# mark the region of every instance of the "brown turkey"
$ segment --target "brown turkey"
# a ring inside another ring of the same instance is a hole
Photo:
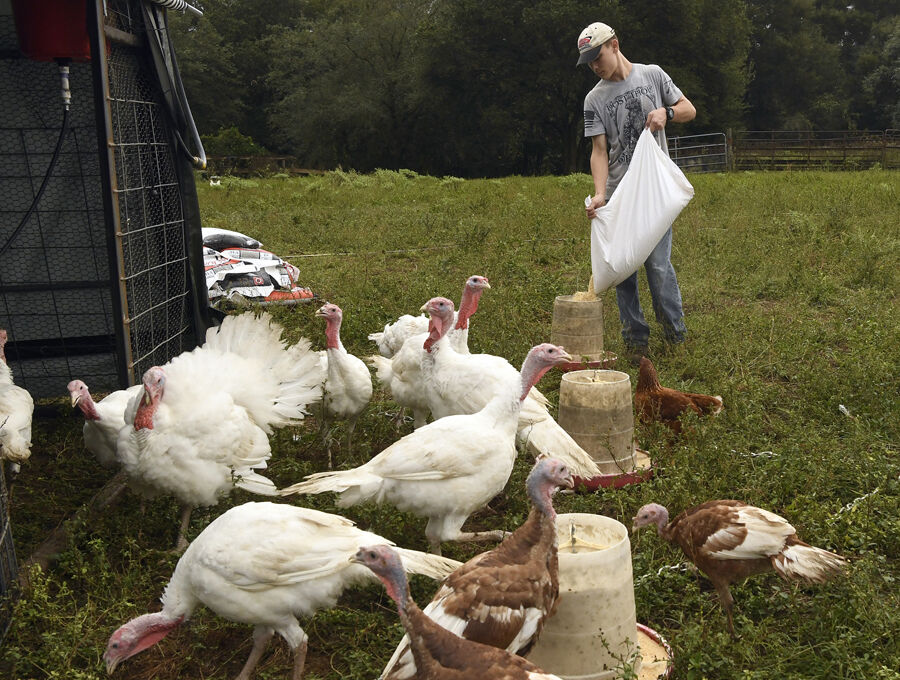
[[[414,677],[420,680],[559,680],[557,676],[545,673],[527,660],[503,650],[459,637],[433,621],[420,610],[409,594],[407,577],[396,551],[386,545],[362,547],[350,561],[367,566],[384,584],[388,594],[397,604],[400,618],[409,637],[416,668]]]
[[[523,655],[535,644],[546,620],[555,611],[559,593],[556,516],[551,497],[560,487],[573,488],[573,475],[561,461],[551,458],[540,458],[526,480],[526,490],[533,506],[527,520],[494,549],[474,557],[449,575],[423,613],[443,627],[464,638]],[[404,680],[414,677],[416,668],[409,650],[409,639],[405,636],[381,675],[386,680]]]
[[[686,392],[661,386],[655,367],[647,357],[641,357],[639,373],[634,399],[635,410],[639,418],[646,423],[659,421],[666,425],[676,434],[681,432],[682,426],[679,416],[686,411],[692,411],[699,415],[715,415],[723,410],[723,397]]]
[[[684,553],[712,582],[727,616],[727,630],[734,636],[732,611],[734,602],[729,585],[754,574],[773,571],[786,580],[802,580],[819,583],[840,572],[844,565],[845,558],[825,550],[808,545],[799,539],[793,526],[785,519],[769,511],[734,500],[713,500],[684,511],[669,523],[669,514],[665,507],[654,503],[643,506],[633,519],[633,531],[648,525],[656,525],[660,536],[667,541],[678,545]]]

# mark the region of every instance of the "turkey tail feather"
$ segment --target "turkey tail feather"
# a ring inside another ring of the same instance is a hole
[[[392,360],[380,355],[371,355],[365,358],[366,362],[376,370],[376,377],[385,387],[389,387],[393,375]]]
[[[316,494],[330,492],[342,493],[352,488],[364,485],[380,488],[382,479],[376,475],[360,470],[349,470],[315,473],[307,477],[302,481],[282,489],[278,493],[282,496],[298,494]]]
[[[273,320],[267,312],[257,317],[250,313],[226,317],[220,326],[208,329],[204,348],[237,355],[261,363],[264,370],[277,380],[277,391],[272,402],[243,404],[250,412],[255,422],[269,434],[273,428],[301,422],[309,405],[321,399],[325,373],[319,362],[318,354],[312,351],[309,340],[302,338],[294,345],[287,347],[281,338],[283,328]],[[236,401],[241,402],[241,394],[235,394]]]
[[[255,494],[267,496],[278,496],[279,492],[275,484],[269,479],[250,470],[245,470],[235,474],[235,486]]]
[[[448,558],[415,550],[396,548],[405,569],[408,573],[420,574],[436,580],[441,580],[457,569],[462,563]]]
[[[414,676],[416,672],[416,668],[411,656],[409,649],[409,636],[405,634],[379,677],[379,680],[408,680]]]
[[[301,340],[284,351],[278,361],[272,367],[279,379],[279,389],[274,406],[275,411],[279,418],[274,424],[278,426],[297,423],[302,420],[309,405],[321,400],[326,375],[318,354],[311,350],[310,342],[302,337]]]
[[[603,474],[595,462],[553,418],[549,417],[544,420],[528,424],[519,428],[519,439],[525,441],[528,449],[536,457],[543,455],[551,456],[560,460],[565,463],[574,476],[588,479]]]
[[[800,543],[789,545],[780,553],[772,557],[772,564],[776,571],[783,577],[787,579],[801,579],[816,583],[822,583],[832,576],[841,572],[846,562],[845,558],[829,551]]]

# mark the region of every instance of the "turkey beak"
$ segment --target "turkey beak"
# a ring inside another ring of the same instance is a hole
[[[564,362],[573,362],[573,359],[571,355],[564,350],[560,350],[560,358],[564,360],[566,361]]]
[[[637,524],[637,517],[634,517],[632,521],[631,533],[634,534],[642,527]]]
[[[322,311],[324,307],[317,308],[314,314],[317,317],[322,317],[326,316],[324,312]]]
[[[78,404],[81,399],[81,395],[76,393],[74,393],[70,394],[72,408],[76,408]]]
[[[428,303],[427,302],[421,306],[419,311],[422,312],[427,312]]]
[[[118,658],[105,658],[106,664],[107,675],[112,675],[115,669],[118,665],[120,661]]]

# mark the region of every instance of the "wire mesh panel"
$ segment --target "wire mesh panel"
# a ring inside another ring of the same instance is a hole
[[[17,589],[18,567],[13,542],[12,529],[9,511],[9,501],[6,482],[4,475],[4,465],[0,464],[0,642],[5,635],[11,622],[13,597]]]
[[[165,114],[160,101],[157,82],[148,64],[146,51],[138,46],[111,41],[108,50],[109,110],[115,171],[113,191],[118,212],[120,231],[118,236],[122,259],[121,274],[125,283],[127,306],[126,326],[131,350],[130,368],[136,380],[148,369],[196,345],[189,297],[188,248],[180,191]],[[114,28],[140,33],[144,29],[136,4],[123,1],[108,4],[107,20]]]
[[[188,241],[182,192],[173,149],[173,135],[148,44],[140,0],[88,0],[87,29],[99,31],[100,40],[92,40],[92,64],[71,63],[72,102],[63,136],[63,108],[57,64],[30,60],[21,54],[10,5],[0,2],[0,326],[9,332],[7,355],[16,383],[28,389],[34,397],[61,396],[69,380],[80,377],[96,392],[110,391],[139,380],[145,370],[195,346],[197,333],[191,296]],[[33,212],[25,219],[46,174],[50,179]]]
[[[12,14],[0,14],[0,249],[0,326],[9,332],[7,355],[16,382],[37,397],[62,395],[71,377],[81,377],[99,392],[119,387],[116,359],[114,310],[110,294],[110,269],[102,201],[92,77],[90,64],[70,64],[72,104],[57,160],[45,191],[31,216],[22,223],[49,167],[62,128],[63,112],[60,79],[57,64],[26,59],[20,53]]]

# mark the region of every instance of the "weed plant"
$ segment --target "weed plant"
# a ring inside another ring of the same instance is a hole
[[[660,502],[675,512],[713,498],[737,498],[787,516],[806,541],[851,558],[846,574],[823,586],[794,585],[764,574],[735,587],[737,641],[725,634],[723,613],[706,581],[681,568],[683,556],[648,530],[631,537],[637,618],[665,636],[674,649],[675,677],[685,679],[900,678],[900,566],[898,423],[900,419],[900,315],[898,305],[900,175],[882,170],[852,173],[743,173],[690,176],[697,194],[676,222],[673,255],[684,299],[689,338],[681,347],[667,349],[654,322],[650,350],[665,386],[723,395],[726,409],[717,419],[698,420],[676,441],[661,427],[637,425],[636,437],[655,460],[655,477],[642,485],[555,498],[559,512],[601,512],[626,524],[644,502]],[[588,227],[581,202],[591,185],[588,176],[465,180],[383,171],[368,175],[334,172],[313,178],[225,179],[219,187],[198,186],[204,225],[247,232],[301,268],[301,283],[344,309],[343,342],[357,356],[375,351],[366,335],[438,294],[458,300],[466,276],[478,273],[492,280],[469,332],[472,351],[502,355],[518,366],[530,346],[549,339],[554,296],[586,289],[590,271]],[[111,631],[130,618],[159,608],[158,599],[175,565],[176,502],[167,498],[141,504],[128,495],[94,524],[75,530],[71,544],[46,574],[37,573],[14,607],[14,620],[0,652],[0,678],[95,680],[106,676],[100,659]],[[18,555],[23,561],[50,531],[89,499],[109,477],[82,448],[80,414],[71,412],[62,383],[59,401],[41,404],[34,425],[34,450],[12,490],[12,520]],[[310,639],[306,679],[376,677],[402,633],[395,611],[379,584],[347,592],[337,607],[301,622]],[[133,680],[235,677],[251,648],[251,630],[199,609],[188,624],[121,666],[116,675]],[[325,468],[325,454],[312,417],[303,426],[276,432],[268,475],[281,487]],[[331,495],[285,500],[345,515],[406,547],[425,549],[424,521],[386,506],[367,505],[338,511]],[[379,388],[357,427],[353,455],[335,451],[337,467],[358,466],[398,438],[391,421],[397,407]],[[472,527],[514,529],[528,514],[522,485],[532,460],[522,453],[505,492],[469,520]],[[292,338],[307,336],[324,347],[323,324],[310,304],[272,310]],[[286,645],[277,639],[256,671],[260,680],[288,677],[291,660]],[[603,293],[605,348],[624,355],[613,291]],[[192,537],[228,507],[255,499],[239,490],[215,507],[194,512]],[[423,605],[435,584],[415,576],[412,595]],[[560,374],[551,371],[539,386],[556,403]],[[464,560],[481,548],[448,545],[445,553]],[[622,360],[615,366],[636,380],[636,370]],[[642,275],[644,309],[652,309]]]

